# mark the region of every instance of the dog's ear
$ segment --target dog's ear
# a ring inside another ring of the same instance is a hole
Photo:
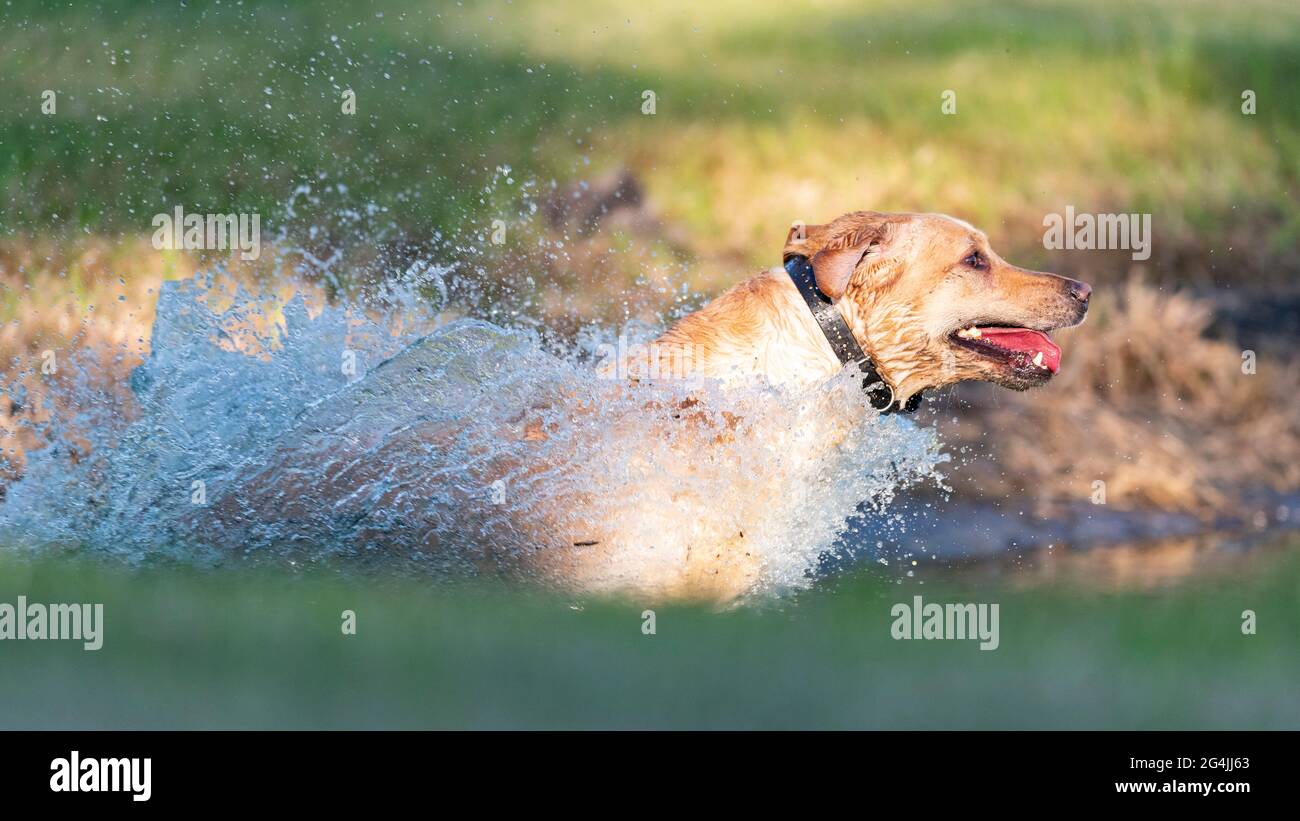
[[[818,250],[809,260],[814,270],[815,278],[819,290],[832,299],[838,299],[845,291],[853,273],[864,258],[884,244],[887,233],[887,225],[883,223],[865,225]]]
[[[871,247],[869,243],[864,245],[837,249],[827,249],[817,252],[809,261],[813,268],[816,283],[819,290],[832,299],[838,299],[844,292],[854,270]]]
[[[887,237],[889,224],[884,215],[873,212],[854,212],[826,225],[807,225],[795,221],[788,234],[782,260],[787,261],[793,256],[806,256],[813,267],[818,288],[830,298],[837,299],[843,294],[855,269],[867,253],[884,243]]]

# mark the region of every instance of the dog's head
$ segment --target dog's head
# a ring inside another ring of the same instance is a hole
[[[784,251],[785,260],[797,255],[808,257],[820,290],[838,304],[854,334],[902,402],[917,392],[966,380],[987,380],[1019,391],[1045,383],[1060,367],[1060,348],[1047,336],[1050,331],[1079,324],[1086,316],[1091,288],[1087,284],[1054,274],[1027,270],[1007,263],[992,250],[985,235],[964,222],[943,215],[854,212],[824,225],[792,227]]]

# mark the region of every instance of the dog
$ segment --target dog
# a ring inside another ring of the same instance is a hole
[[[639,596],[641,600],[704,600],[726,605],[804,569],[810,557],[763,541],[779,509],[781,531],[806,538],[804,550],[829,543],[862,498],[846,499],[826,521],[799,521],[800,501],[827,475],[826,464],[856,457],[844,444],[863,424],[863,414],[911,411],[924,393],[964,380],[985,380],[1019,391],[1047,383],[1060,367],[1061,351],[1047,334],[1083,321],[1092,289],[1080,281],[1010,265],[993,251],[982,231],[946,215],[854,212],[824,224],[792,227],[779,264],[744,281],[668,328],[623,379],[601,382],[603,395],[565,393],[494,395],[483,411],[449,415],[438,409],[440,384],[416,389],[431,410],[409,406],[410,387],[448,370],[467,370],[450,352],[478,345],[475,339],[422,341],[377,368],[350,393],[310,412],[264,465],[238,483],[238,491],[215,505],[224,523],[260,527],[272,520],[308,522],[325,541],[337,522],[347,524],[365,549],[407,544],[439,565],[468,567],[479,573],[541,579],[566,590]],[[481,488],[508,486],[531,493],[526,503],[489,507],[474,496]],[[798,401],[763,404],[761,391],[735,407],[724,400],[737,386],[758,383]],[[856,403],[824,387],[848,369],[862,377]],[[655,393],[653,384],[667,373],[701,389],[689,395]],[[389,427],[377,427],[361,402],[387,402],[386,396],[404,397],[385,406]],[[446,454],[443,465],[402,458],[410,453]],[[460,333],[492,340],[492,331],[479,326]],[[319,539],[303,527],[293,538],[304,545]],[[502,403],[521,407],[512,417],[497,418]],[[545,370],[545,362],[521,362],[520,368]],[[459,536],[473,533],[468,556]],[[500,390],[471,387],[475,397]],[[502,351],[508,361],[529,355]]]

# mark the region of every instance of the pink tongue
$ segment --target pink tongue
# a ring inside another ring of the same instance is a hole
[[[1059,371],[1061,352],[1060,348],[1045,334],[1039,331],[1021,328],[979,327],[981,340],[1009,350],[1025,354],[1031,362],[1038,353],[1042,353],[1041,365],[1055,374]]]

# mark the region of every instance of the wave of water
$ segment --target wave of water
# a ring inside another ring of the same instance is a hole
[[[849,377],[796,394],[763,384],[727,388],[702,381],[669,380],[636,386],[598,376],[591,353],[613,333],[593,329],[563,351],[543,344],[536,330],[437,315],[412,289],[383,307],[342,300],[313,312],[300,295],[272,306],[266,296],[238,290],[229,299],[213,299],[214,276],[165,284],[160,293],[147,361],[134,370],[120,407],[85,379],[64,383],[56,415],[39,427],[48,446],[28,453],[21,478],[8,487],[0,513],[0,543],[40,550],[57,544],[138,561],[161,557],[208,564],[242,556],[280,562],[404,568],[438,577],[501,575],[589,591],[665,592],[714,574],[744,573],[749,594],[777,593],[806,586],[819,559],[838,550],[863,507],[886,508],[900,488],[934,475],[942,457],[934,433],[900,417],[877,417]],[[423,286],[441,270],[425,265]],[[93,368],[94,352],[83,352],[83,369]]]

